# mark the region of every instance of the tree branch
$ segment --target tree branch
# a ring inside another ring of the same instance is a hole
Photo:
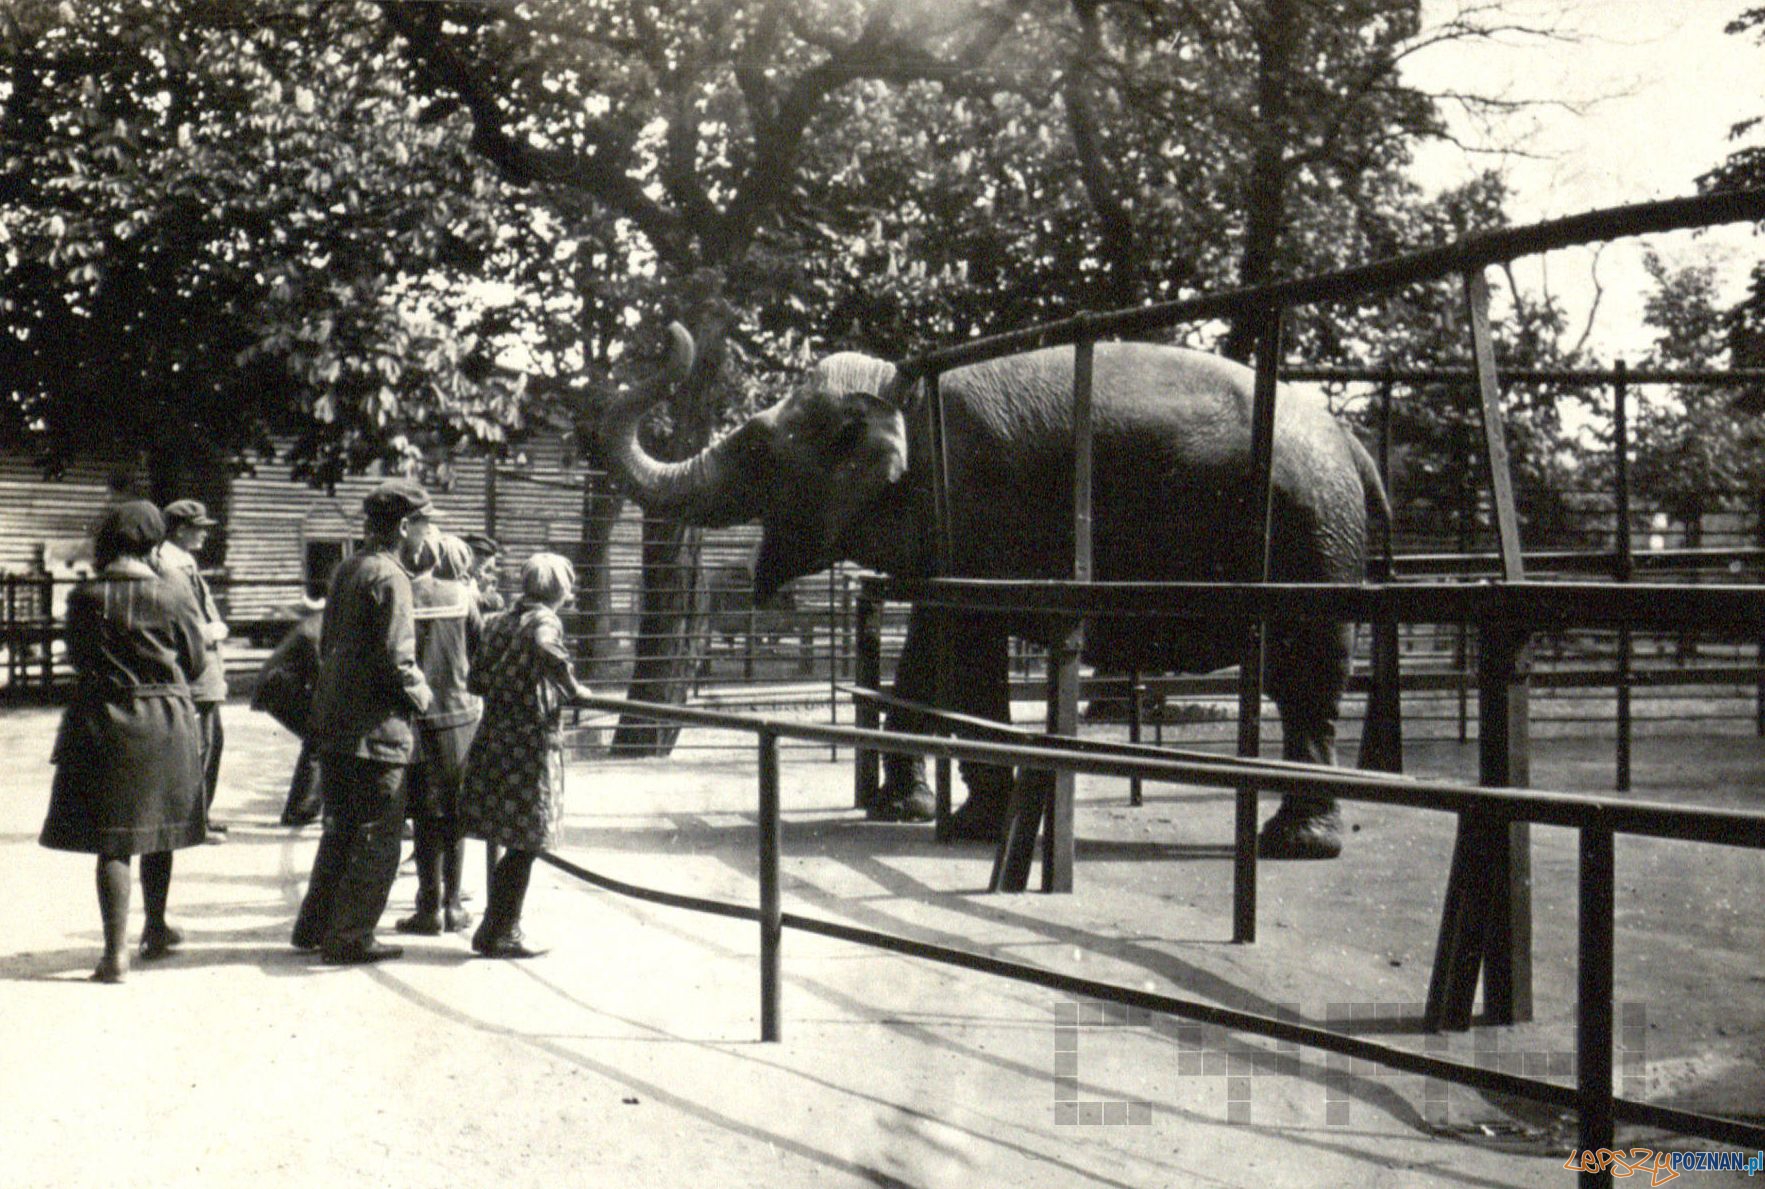
[[[585,155],[541,147],[509,131],[510,120],[480,74],[444,39],[439,14],[426,4],[391,0],[378,0],[389,25],[407,40],[415,68],[428,84],[460,96],[473,122],[471,147],[511,181],[524,185],[559,184],[584,188],[612,210],[628,218],[648,238],[660,256],[675,263],[690,263],[690,248],[681,216],[648,196],[641,185],[624,171],[618,153],[609,151],[617,141],[603,129],[599,146]]]

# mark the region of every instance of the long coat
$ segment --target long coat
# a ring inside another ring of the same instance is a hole
[[[467,686],[472,657],[479,646],[484,623],[474,585],[424,574],[412,579],[417,660],[432,693],[430,708],[418,717],[409,804],[412,816],[455,817],[465,758],[481,713],[480,699]]]
[[[211,591],[202,575],[196,558],[168,539],[159,545],[153,554],[153,565],[167,580],[185,584],[195,600],[202,618],[205,646],[203,670],[191,681],[192,698],[199,703],[222,703],[227,699],[228,689],[219,641],[228,634]]]
[[[305,617],[286,633],[261,666],[251,705],[252,709],[266,712],[282,725],[303,739],[308,735],[311,705],[319,667],[319,643],[322,621],[321,613],[313,612]]]
[[[534,851],[552,848],[557,841],[563,806],[564,783],[560,715],[576,685],[560,619],[550,607],[524,600],[510,610],[489,620],[468,681],[471,689],[485,697],[483,716],[469,751],[460,802],[461,833],[512,848]]]
[[[408,764],[413,745],[412,719],[428,709],[432,695],[416,661],[412,590],[409,575],[388,550],[380,548],[353,554],[339,565],[331,581],[321,631],[321,661],[309,723],[309,736],[322,754],[338,754],[392,764]]]
[[[204,785],[198,728],[189,685],[205,667],[202,616],[191,594],[138,559],[120,558],[69,594],[66,615],[67,648],[78,678],[73,701],[63,716],[52,758],[56,766],[49,809],[39,842],[47,848],[119,857],[170,850],[198,843],[204,838]]]

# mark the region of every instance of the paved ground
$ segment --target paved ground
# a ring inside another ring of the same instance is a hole
[[[610,896],[540,867],[529,899],[528,934],[554,948],[527,965],[473,959],[460,939],[418,940],[405,960],[372,969],[326,969],[285,944],[317,835],[275,827],[293,741],[261,716],[230,706],[221,814],[236,823],[230,844],[179,852],[171,915],[190,935],[186,949],[112,989],[85,982],[100,947],[89,862],[37,848],[54,711],[0,713],[0,1010],[8,1029],[0,1082],[0,1147],[7,1185],[677,1185],[713,1179],[717,1185],[1568,1185],[1565,1121],[1461,1091],[1432,1104],[1420,1079],[1358,1068],[1330,1078],[1322,1057],[1163,1022],[1106,1021],[1052,993],[793,933],[786,936],[784,1043],[759,1044],[755,927]],[[990,854],[934,846],[926,828],[866,826],[849,809],[849,757],[832,764],[824,750],[785,752],[786,907],[1249,1010],[1289,1010],[1421,1047],[1415,1016],[1424,995],[1452,826],[1443,815],[1355,808],[1350,853],[1334,864],[1265,866],[1259,944],[1228,945],[1229,800],[1157,787],[1133,810],[1119,781],[1081,784],[1079,892],[1069,897],[982,895]],[[1765,1058],[1765,856],[1624,840],[1620,845],[1619,998],[1643,1013],[1644,1096],[1731,1112],[1761,1112]],[[571,769],[568,857],[621,879],[752,902],[754,769],[747,750],[692,750],[669,762],[584,762]],[[1451,1052],[1468,1060],[1479,1046],[1563,1075],[1572,1027],[1574,838],[1561,831],[1536,832],[1538,1024],[1453,1038]],[[1731,738],[1638,745],[1639,784],[1647,796],[1689,782],[1724,803],[1760,803],[1765,743]],[[1610,744],[1553,745],[1534,765],[1537,786],[1599,788],[1610,776]],[[1099,1114],[1138,1121],[1072,1125],[1056,1121],[1054,1074],[1070,1066]],[[1467,772],[1475,750],[1445,743],[1412,752],[1411,770]],[[413,881],[405,868],[388,919],[409,909]],[[469,885],[482,898],[481,851],[472,846]]]

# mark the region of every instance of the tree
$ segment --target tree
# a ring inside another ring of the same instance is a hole
[[[309,6],[103,1],[78,6],[23,3],[0,14],[0,140],[8,166],[0,177],[0,239],[4,239],[0,376],[6,385],[0,436],[41,451],[51,471],[74,454],[95,451],[143,454],[158,498],[187,493],[193,469],[211,502],[224,503],[224,470],[265,446],[269,432],[296,434],[299,469],[321,483],[377,460],[409,467],[465,441],[498,441],[534,411],[518,376],[495,363],[511,327],[470,293],[475,282],[531,278],[553,259],[534,227],[505,232],[495,178],[421,116],[373,24],[343,14],[328,24]]]
[[[1701,545],[1703,517],[1737,492],[1756,491],[1765,477],[1757,420],[1734,409],[1733,390],[1699,385],[1675,385],[1661,398],[1639,404],[1635,418],[1634,479],[1658,500],[1663,511],[1683,525],[1688,546]],[[1719,308],[1716,267],[1708,262],[1671,266],[1653,251],[1645,255],[1645,266],[1655,288],[1645,303],[1644,321],[1658,332],[1647,366],[1667,369],[1704,370],[1721,367],[1729,360],[1728,316]]]

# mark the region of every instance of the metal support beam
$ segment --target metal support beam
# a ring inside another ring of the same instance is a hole
[[[758,733],[759,914],[761,969],[761,1041],[778,1042],[781,1036],[780,985],[780,954],[782,934],[782,908],[780,884],[781,835],[778,736],[769,729]]]
[[[1257,344],[1251,434],[1251,488],[1247,520],[1255,533],[1255,580],[1267,582],[1270,576],[1270,529],[1275,416],[1283,331],[1281,310],[1275,309],[1265,313]],[[1243,785],[1236,792],[1234,841],[1233,938],[1235,943],[1253,944],[1256,934],[1256,867],[1257,791],[1255,785]],[[1260,726],[1266,623],[1259,621],[1246,630],[1240,668],[1237,753],[1252,758],[1260,754]]]

